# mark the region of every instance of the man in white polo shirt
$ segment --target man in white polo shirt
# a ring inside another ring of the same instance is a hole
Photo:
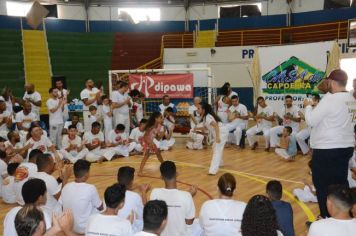
[[[35,115],[36,113],[36,117],[39,121],[40,117],[40,108],[42,104],[41,95],[36,91],[35,90],[35,86],[32,84],[30,83],[25,85],[25,89],[26,91],[23,97],[23,100],[30,103],[32,107],[32,111]]]
[[[89,106],[94,105],[92,106],[98,107],[98,101],[100,101],[101,93],[101,91],[95,87],[94,88],[94,83],[91,79],[87,80],[85,85],[86,87],[85,89],[81,91],[80,96],[80,97],[84,104],[83,110],[83,114],[84,126],[85,131],[90,131],[91,128],[90,123],[91,125],[89,118],[90,114],[89,110]]]
[[[156,188],[152,190],[150,198],[152,200],[162,200],[166,202],[168,207],[168,220],[167,224],[165,228],[161,234],[161,236],[174,236],[191,235],[191,226],[193,223],[195,216],[195,207],[194,202],[192,197],[192,193],[186,191],[178,190],[176,178],[177,176],[175,163],[171,161],[166,161],[161,164],[160,168],[161,176],[165,183],[165,188]]]
[[[167,223],[168,209],[167,204],[163,201],[157,200],[148,201],[144,208],[143,216],[144,220],[144,227],[143,231],[140,232],[135,234],[134,236],[156,236],[161,235],[161,234],[165,227]]]
[[[129,88],[127,83],[123,81],[119,81],[118,84],[118,89],[112,92],[111,99],[112,100],[114,127],[115,127],[119,124],[123,124],[125,127],[125,132],[128,136],[129,133],[130,127],[130,122],[129,107],[132,105],[131,100],[127,93],[127,92]]]
[[[325,218],[329,216],[326,205],[327,191],[329,185],[334,184],[339,184],[348,185],[347,177],[348,175],[348,164],[350,159],[353,155],[355,141],[352,122],[354,114],[350,113],[354,110],[356,100],[350,93],[346,91],[347,75],[343,70],[333,70],[330,74],[318,87],[321,91],[326,93],[317,106],[313,109],[313,101],[307,99],[304,101],[305,113],[305,119],[308,126],[312,127],[310,139],[310,145],[313,150],[312,159],[312,177],[315,187],[321,216]]]
[[[310,227],[309,231],[308,236],[333,236],[337,235],[348,236],[352,236],[356,235],[356,219],[351,217],[350,216],[350,210],[353,204],[352,195],[350,191],[347,187],[340,185],[334,185],[329,187],[329,193],[327,199],[327,208],[331,216],[330,218],[323,219],[313,222]]]

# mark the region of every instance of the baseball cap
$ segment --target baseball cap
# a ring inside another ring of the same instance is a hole
[[[330,80],[339,81],[346,81],[348,80],[348,76],[347,76],[346,72],[340,69],[335,69],[337,70],[333,70],[326,79]]]

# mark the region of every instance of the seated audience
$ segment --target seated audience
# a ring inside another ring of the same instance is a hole
[[[194,202],[192,196],[196,193],[196,189],[192,188],[191,193],[186,191],[178,190],[177,187],[177,175],[175,163],[171,161],[164,161],[160,167],[161,176],[165,184],[165,188],[156,188],[152,190],[150,198],[152,200],[162,200],[166,202],[168,206],[168,220],[167,224],[165,228],[161,234],[161,236],[172,236],[191,235],[191,227],[190,227],[193,223],[195,216],[195,207]]]
[[[281,200],[282,196],[282,186],[280,182],[275,180],[274,180],[267,182],[266,190],[267,194],[271,201],[276,213],[278,225],[280,230],[283,234],[285,236],[294,236],[293,215],[293,210],[290,203]]]
[[[280,141],[279,148],[278,146],[275,150],[275,153],[286,160],[291,161],[289,160],[294,160],[297,153],[297,146],[295,137],[292,134],[292,128],[288,126],[287,126],[283,128],[282,138],[281,136]]]
[[[0,198],[2,195],[2,190],[3,180],[6,174],[8,164],[7,163],[7,157],[5,151],[0,150]]]
[[[327,198],[327,209],[331,217],[325,219],[321,219],[312,223],[308,232],[308,236],[333,236],[337,235],[348,236],[352,236],[356,235],[356,219],[350,216],[350,211],[353,206],[353,201],[351,191],[346,187],[339,185],[335,185],[333,186],[329,186],[329,192]]]
[[[89,151],[89,152],[86,157],[87,160],[91,162],[99,162],[99,163],[105,160],[109,161],[114,157],[115,153],[115,151],[110,148],[106,148],[106,145],[104,141],[104,135],[101,131],[101,127],[100,123],[96,122],[93,122],[91,126],[91,131],[86,132],[83,137],[84,142],[86,147]]]
[[[16,203],[16,196],[14,186],[14,178],[15,172],[17,168],[19,165],[19,163],[9,163],[7,167],[7,177],[3,179],[2,189],[1,190],[2,198],[3,202],[8,204],[12,204]]]
[[[68,128],[68,134],[63,136],[62,141],[62,148],[60,151],[61,155],[62,153],[63,158],[68,160],[72,163],[74,163],[78,160],[83,159],[85,158],[89,151],[85,146],[80,136],[77,135],[77,129],[75,125],[70,125]]]
[[[238,235],[247,236],[284,236],[279,230],[277,219],[275,212],[270,200],[266,197],[262,195],[254,195],[249,201],[244,212],[243,217],[241,224],[241,234]]]
[[[21,138],[19,132],[15,131],[9,131],[7,135],[8,141],[5,142],[5,146],[7,155],[10,157],[16,157],[14,156],[19,155],[23,158],[26,158],[27,154],[29,149],[32,148],[32,144],[28,143],[25,147],[21,141]]]
[[[66,134],[68,133],[68,127],[71,125],[75,125],[77,129],[79,135],[82,136],[84,133],[84,129],[82,123],[80,122],[80,118],[78,114],[74,113],[72,116],[71,121],[66,121],[64,125],[63,133]]]
[[[126,132],[125,131],[125,126],[122,124],[117,124],[114,130],[111,130],[109,134],[109,138],[107,141],[107,146],[114,150],[116,155],[120,155],[126,157],[130,156],[129,155],[134,149],[136,145],[134,142],[129,142],[129,138]]]
[[[11,130],[12,126],[12,113],[8,112],[6,108],[6,104],[4,100],[0,100],[0,137],[4,138],[5,140],[7,137],[7,133]]]
[[[16,119],[16,126],[20,133],[21,139],[24,142],[26,139],[27,132],[28,132],[31,126],[31,123],[38,120],[37,116],[36,114],[32,112],[32,108],[30,103],[29,102],[25,102],[23,106],[23,110],[17,113],[16,114],[15,121]]]
[[[139,153],[142,153],[143,151],[143,145],[142,147],[143,138],[147,121],[147,119],[141,119],[139,126],[133,129],[130,134],[129,139],[130,142],[134,142],[136,145],[134,150]]]
[[[147,202],[144,208],[143,214],[144,224],[143,231],[140,232],[135,234],[134,236],[156,236],[161,235],[162,232],[167,224],[168,210],[167,204],[163,201],[157,200],[153,200],[148,202]]]
[[[103,204],[100,199],[99,195],[95,186],[87,183],[90,173],[90,162],[83,160],[79,160],[74,164],[73,168],[75,179],[74,181],[69,183],[64,186],[59,202],[62,206],[64,210],[69,209],[73,212],[74,220],[74,231],[79,234],[84,234],[87,223],[89,219],[90,215],[99,211],[103,210]]]
[[[201,208],[199,219],[200,225],[203,231],[205,236],[225,236],[238,235],[240,231],[241,224],[242,218],[246,205],[245,203],[238,201],[233,199],[234,192],[236,188],[236,181],[234,177],[230,173],[225,173],[218,179],[219,198],[217,199],[205,201]],[[220,219],[224,219],[223,221]]]
[[[86,236],[109,235],[132,236],[133,234],[130,220],[124,219],[120,219],[118,216],[119,210],[123,208],[125,200],[125,195],[126,189],[124,185],[114,184],[106,189],[104,195],[105,202],[106,208],[104,212],[93,215],[89,218],[85,233]],[[129,218],[132,219],[132,216]]]
[[[176,113],[177,112],[176,108],[174,104],[170,102],[170,97],[168,95],[164,95],[162,99],[162,104],[159,105],[159,110],[163,116],[164,111],[169,107],[171,107],[173,109],[173,113]]]

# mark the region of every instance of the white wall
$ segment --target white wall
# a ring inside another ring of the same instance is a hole
[[[85,10],[84,6],[76,5],[59,5],[57,6],[58,18],[61,19],[67,19],[80,20],[84,20],[85,18]]]
[[[178,49],[165,49],[163,62],[166,67],[174,67],[180,65],[194,65],[199,63],[206,64],[211,67],[215,82],[215,87],[221,87],[226,81],[230,82],[233,87],[252,87],[251,80],[248,71],[248,69],[252,62],[252,58],[254,47],[250,46],[251,47],[218,47],[213,49],[216,51],[214,55],[211,54],[211,48],[200,48]]]
[[[7,15],[6,6],[6,1],[4,0],[0,0],[0,15]]]

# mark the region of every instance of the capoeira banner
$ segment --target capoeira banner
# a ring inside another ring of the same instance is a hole
[[[170,74],[158,75],[136,74],[130,74],[129,76],[130,90],[136,89],[145,94],[145,98],[162,98],[163,95],[167,95],[173,98],[193,98],[193,74],[189,73],[184,74]]]
[[[261,77],[260,82],[260,95],[265,97],[267,104],[271,106],[276,113],[282,116],[284,111],[284,97],[287,95],[292,95],[295,105],[302,107],[303,101],[306,98],[307,94],[318,93],[317,86],[325,76],[325,72],[327,67],[328,57],[333,46],[333,42],[323,42],[321,43],[316,43],[293,45],[282,46],[262,47],[258,48],[259,51],[260,73]]]

